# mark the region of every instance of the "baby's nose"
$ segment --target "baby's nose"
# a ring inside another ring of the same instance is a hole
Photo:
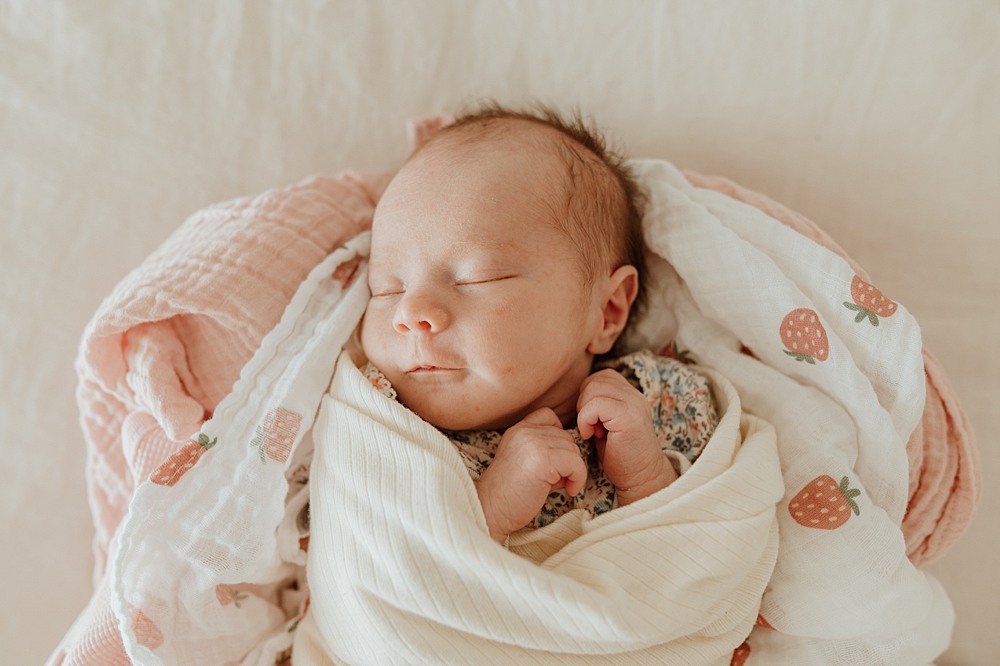
[[[425,296],[411,295],[406,295],[397,306],[393,323],[395,330],[400,333],[418,332],[423,333],[437,333],[445,329],[450,324],[450,317],[446,308],[435,300]]]

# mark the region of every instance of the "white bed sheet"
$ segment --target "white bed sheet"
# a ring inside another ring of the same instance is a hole
[[[701,2],[373,2],[48,2],[0,0],[0,404],[0,516],[7,546],[0,551],[4,603],[0,616],[4,663],[39,663],[47,656],[90,596],[91,530],[83,477],[84,450],[74,398],[74,356],[83,327],[103,297],[192,211],[206,204],[340,168],[385,169],[405,157],[403,120],[488,95],[510,104],[537,99],[565,109],[578,104],[633,155],[666,157],[683,167],[726,176],[769,195],[818,222],[870,272],[884,293],[906,305],[922,323],[926,342],[947,368],[979,435],[986,486],[978,520],[948,556],[932,567],[953,596],[959,618],[952,647],[939,664],[990,664],[1000,652],[1000,597],[989,582],[1000,541],[1000,495],[989,481],[1000,473],[998,438],[1000,288],[1000,6],[993,2]]]

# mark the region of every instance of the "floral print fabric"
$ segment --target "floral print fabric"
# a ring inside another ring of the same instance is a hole
[[[690,462],[695,462],[718,423],[718,417],[707,379],[688,366],[674,359],[655,355],[648,351],[641,351],[598,364],[594,369],[612,368],[620,373],[648,399],[655,432],[664,452],[674,456],[681,454]],[[588,478],[583,491],[572,497],[561,489],[551,493],[542,509],[528,526],[537,528],[546,525],[573,509],[584,509],[597,516],[616,507],[615,488],[604,475],[599,463],[593,440],[582,440],[577,429],[566,429],[574,438],[588,466]],[[443,431],[455,446],[473,479],[477,480],[493,461],[502,433],[494,430],[467,431]],[[369,363],[361,370],[367,379],[383,394],[394,400],[397,396],[387,379],[373,364]]]

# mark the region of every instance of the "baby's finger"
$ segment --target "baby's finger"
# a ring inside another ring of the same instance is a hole
[[[578,409],[587,396],[595,391],[595,386],[606,385],[614,381],[613,377],[608,374],[621,378],[620,374],[609,369],[605,369],[592,374],[585,378],[581,385],[577,405]]]
[[[615,430],[614,424],[626,413],[626,404],[619,398],[603,395],[597,395],[587,400],[581,407],[578,413],[578,427],[581,438],[587,439],[593,436],[600,437],[606,437],[609,431]]]
[[[642,398],[642,393],[633,387],[623,376],[610,370],[606,370],[588,377],[582,385],[577,402],[577,410],[581,410],[584,404],[598,397],[602,396],[618,400],[625,401],[638,397]]]
[[[607,437],[608,432],[603,423],[599,421],[595,423],[584,423],[578,420],[578,429],[580,433],[581,439],[586,440],[591,438],[602,439]]]
[[[594,402],[599,397],[606,396],[606,391],[601,391],[600,381],[589,381],[598,375],[591,375],[581,389],[577,407],[577,425],[581,438],[585,440],[593,436],[602,437],[606,436],[607,432],[601,420],[601,415]]]
[[[600,420],[590,415],[585,415],[582,411],[578,413],[577,426],[581,439],[586,440],[592,437],[606,437],[606,430]]]
[[[530,413],[523,418],[520,423],[535,425],[552,426],[562,429],[562,423],[552,408],[542,407]]]
[[[612,369],[603,369],[588,376],[581,385],[590,384],[603,384],[620,387],[627,387],[631,386],[628,380],[619,372]]]
[[[575,496],[582,490],[587,478],[587,468],[578,449],[570,450],[560,448],[550,450],[549,459],[551,466],[550,475],[546,480],[550,482],[553,490],[563,487],[570,496]]]

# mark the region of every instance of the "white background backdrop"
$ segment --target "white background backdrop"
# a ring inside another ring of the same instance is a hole
[[[948,556],[932,567],[954,598],[959,617],[953,645],[940,665],[993,664],[1000,649],[1000,597],[992,584],[1000,541],[997,438],[1000,397],[1000,267],[1000,5],[989,0],[957,2],[631,1],[482,2],[431,0],[420,2],[57,2],[0,0],[0,511],[4,546],[0,550],[0,641],[3,663],[39,663],[47,656],[90,596],[91,529],[83,476],[84,449],[74,397],[74,354],[84,326],[102,298],[191,212],[209,203],[288,183],[317,172],[394,168],[405,155],[404,121],[486,95],[511,104],[536,99],[564,108],[578,105],[634,156],[666,157],[681,167],[722,175],[765,193],[816,221],[865,267],[886,295],[905,304],[922,324],[926,343],[946,367],[979,435],[985,486],[980,517]]]

